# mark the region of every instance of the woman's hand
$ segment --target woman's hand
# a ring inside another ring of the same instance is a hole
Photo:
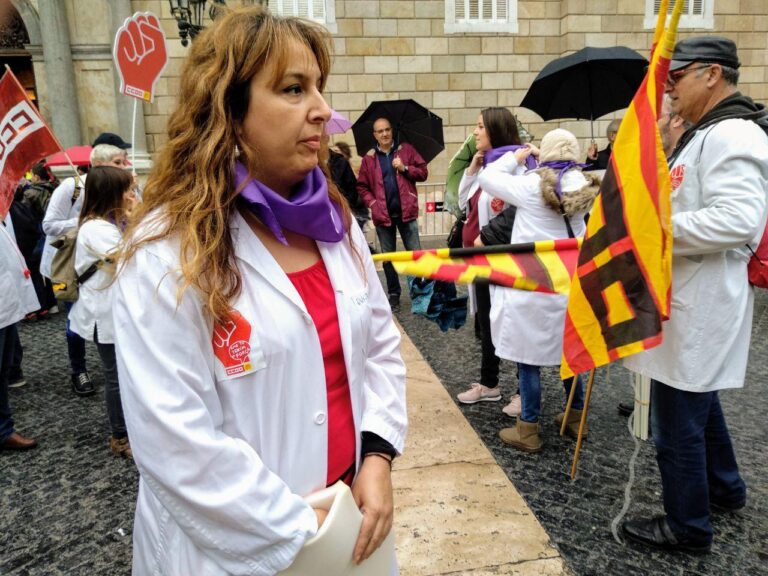
[[[363,515],[363,520],[353,554],[353,560],[356,564],[360,564],[370,556],[382,543],[392,528],[393,514],[393,501],[391,477],[391,464],[381,457],[372,455],[363,460],[361,468],[352,486],[352,494]]]
[[[598,152],[597,144],[593,141],[590,145],[588,149],[587,154],[588,159],[593,160],[597,160]]]
[[[473,246],[478,247],[483,247],[485,246],[482,240],[481,235],[478,235],[473,242]]]
[[[523,165],[528,157],[533,153],[533,149],[528,144],[526,147],[518,149],[514,153],[514,155],[518,165]]]
[[[530,143],[526,144],[526,146],[531,150],[531,154],[535,157],[538,158],[540,154],[540,149],[536,146]]]
[[[471,162],[469,166],[466,170],[467,175],[474,176],[479,170],[482,166],[485,152],[483,151],[478,151],[473,157]]]
[[[319,508],[315,508],[313,509],[317,517],[318,527],[318,531],[322,525],[327,517],[328,515],[328,510],[323,509]]]

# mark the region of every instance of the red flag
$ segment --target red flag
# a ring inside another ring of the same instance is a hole
[[[28,98],[25,91],[11,71],[9,69],[0,80],[0,220],[5,218],[12,202],[14,193],[19,181],[30,167],[39,160],[61,150],[60,144],[48,127],[33,104]]]

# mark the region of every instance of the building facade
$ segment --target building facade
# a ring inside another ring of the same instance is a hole
[[[333,37],[335,57],[326,95],[331,106],[353,120],[374,100],[413,98],[443,118],[446,150],[431,163],[431,182],[443,180],[449,159],[473,127],[480,109],[490,106],[509,106],[537,140],[551,127],[562,126],[573,131],[587,147],[590,134],[589,121],[542,122],[535,113],[518,107],[532,81],[547,62],[586,46],[627,46],[648,55],[659,0],[269,0],[270,11],[301,15],[324,23]],[[164,145],[166,120],[176,101],[179,71],[185,54],[168,0],[0,0],[0,60],[15,70],[65,146],[88,143],[101,131],[112,131],[134,141],[139,155],[148,158]],[[727,36],[736,40],[742,62],[740,90],[761,102],[768,98],[768,0],[687,0],[680,35],[711,33]],[[150,11],[158,15],[168,38],[169,64],[157,84],[155,102],[138,104],[134,128],[134,99],[121,95],[111,56],[113,38],[121,23],[136,11]],[[605,145],[604,128],[620,111],[594,123],[598,144]],[[350,132],[335,138],[354,144]],[[242,0],[228,0],[229,5],[239,5]]]

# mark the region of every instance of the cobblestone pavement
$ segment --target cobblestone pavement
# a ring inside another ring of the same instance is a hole
[[[628,474],[628,463],[635,446],[624,418],[616,410],[619,401],[631,402],[633,395],[628,372],[617,364],[597,371],[589,412],[589,439],[583,444],[577,479],[572,483],[569,476],[575,442],[560,437],[553,420],[564,405],[564,394],[556,368],[542,370],[542,432],[545,445],[543,453],[528,456],[501,443],[497,431],[515,422],[500,411],[502,406],[517,387],[514,364],[502,361],[501,385],[505,402],[460,405],[463,413],[536,515],[574,574],[585,576],[642,575],[735,575],[752,576],[768,574],[768,458],[765,417],[768,407],[765,384],[768,369],[768,292],[758,289],[749,367],[745,389],[722,392],[721,398],[742,473],[748,487],[748,506],[739,514],[714,516],[715,540],[711,554],[699,557],[681,553],[664,553],[616,543],[611,532],[611,520],[621,511]],[[480,349],[471,325],[442,334],[436,324],[411,314],[408,302],[403,298],[402,311],[396,315],[408,334],[452,397],[479,379]],[[660,475],[655,461],[655,452],[651,441],[642,443],[635,469],[636,476],[628,518],[662,514]]]
[[[759,294],[747,388],[721,395],[749,492],[749,503],[743,514],[715,517],[716,540],[711,554],[703,557],[649,552],[615,543],[610,533],[610,521],[622,507],[628,460],[634,445],[626,429],[626,420],[616,413],[616,403],[632,398],[626,373],[619,367],[599,371],[590,412],[590,438],[583,451],[577,481],[568,480],[573,442],[559,438],[551,421],[561,405],[562,397],[555,369],[544,370],[544,452],[534,456],[515,453],[498,441],[497,430],[513,422],[500,412],[501,402],[461,408],[465,415],[540,520],[574,573],[580,575],[720,575],[768,575],[768,474],[765,469],[766,460],[764,375],[768,373],[768,293]],[[69,386],[62,313],[50,319],[21,326],[20,332],[25,349],[24,369],[28,385],[9,391],[18,431],[39,437],[40,448],[26,453],[0,453],[0,576],[114,575],[130,575],[131,530],[138,475],[133,463],[112,457],[107,445],[109,434],[102,392],[100,363],[93,345],[88,346],[88,367],[100,390],[93,398],[75,398]],[[470,327],[444,334],[434,324],[410,314],[405,296],[398,318],[451,395],[477,378],[480,352]],[[643,443],[637,463],[630,516],[643,516],[660,511],[660,484],[651,444]],[[505,396],[513,393],[515,378],[511,364],[502,364],[502,386]]]

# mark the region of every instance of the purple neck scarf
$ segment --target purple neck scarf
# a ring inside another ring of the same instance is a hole
[[[340,207],[329,199],[326,177],[319,167],[315,167],[301,182],[296,185],[290,198],[286,199],[256,179],[249,179],[248,169],[238,161],[235,168],[235,183],[238,190],[248,181],[238,196],[252,213],[256,215],[263,224],[267,226],[281,243],[288,245],[282,229],[289,230],[318,241],[329,242],[340,242],[344,236],[343,218]]]
[[[526,146],[524,145],[509,145],[496,148],[490,150],[484,155],[483,166],[494,162],[506,153],[509,152],[513,152]],[[537,162],[533,155],[529,155],[524,162],[528,170],[533,169],[537,167]]]
[[[561,181],[565,173],[572,168],[583,168],[588,166],[590,164],[581,164],[574,161],[546,161],[540,163],[538,167],[541,168],[549,168],[557,172],[556,194],[558,199],[562,200],[562,192]]]

